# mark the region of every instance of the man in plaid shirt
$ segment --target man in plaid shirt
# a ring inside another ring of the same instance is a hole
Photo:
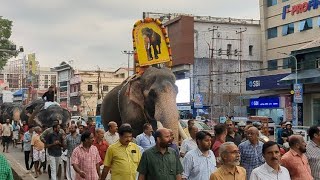
[[[81,144],[75,148],[72,154],[71,158],[71,162],[77,174],[76,175],[76,179],[79,180],[98,180],[100,176],[100,167],[99,163],[101,160],[99,153],[96,147],[96,146],[92,146],[94,138],[93,134],[87,131],[81,135],[81,140],[82,144]]]
[[[241,157],[241,161],[240,162],[241,166],[245,168],[247,173],[247,179],[249,179],[251,174],[252,170],[258,167],[264,163],[265,161],[262,154],[262,148],[263,144],[262,142],[258,140],[259,132],[259,131],[256,127],[252,127],[248,129],[247,136],[247,140],[243,142],[239,145],[239,149]]]

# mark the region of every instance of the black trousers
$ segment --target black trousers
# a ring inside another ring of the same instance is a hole
[[[24,151],[25,159],[25,165],[27,170],[29,170],[33,167],[34,161],[33,163],[33,158],[31,158],[31,163],[29,168],[29,165],[30,151]]]

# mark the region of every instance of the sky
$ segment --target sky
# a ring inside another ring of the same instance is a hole
[[[13,26],[11,40],[19,46],[23,46],[26,54],[31,53],[36,53],[36,58],[42,67],[54,67],[59,65],[63,61],[73,61],[73,66],[79,69],[96,69],[98,66],[103,69],[126,67],[127,65],[128,56],[121,52],[125,50],[132,50],[132,38],[131,33],[134,23],[142,17],[143,12],[170,13],[179,13],[192,14],[196,16],[230,17],[235,18],[259,19],[259,0],[152,0],[55,0],[51,1],[45,0],[0,0],[1,4],[0,9],[0,16],[13,21]]]

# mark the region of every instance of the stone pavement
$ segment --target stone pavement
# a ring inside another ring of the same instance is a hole
[[[24,152],[21,152],[21,144],[19,144],[17,148],[12,147],[12,144],[10,144],[9,149],[9,153],[3,153],[2,150],[3,150],[1,145],[1,153],[5,155],[13,171],[14,177],[15,180],[21,180],[19,179],[28,180],[47,180],[49,179],[48,174],[43,174],[38,177],[39,178],[34,178],[34,173],[32,173],[28,174],[26,168],[25,169],[24,156]],[[33,169],[34,171],[34,166]]]

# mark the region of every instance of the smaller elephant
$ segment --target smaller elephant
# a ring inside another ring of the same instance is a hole
[[[152,50],[153,48],[153,52],[155,59],[159,59],[158,54],[161,54],[161,36],[152,29],[147,27],[142,29],[142,33],[144,36],[145,48],[147,52],[148,60],[153,60]]]

